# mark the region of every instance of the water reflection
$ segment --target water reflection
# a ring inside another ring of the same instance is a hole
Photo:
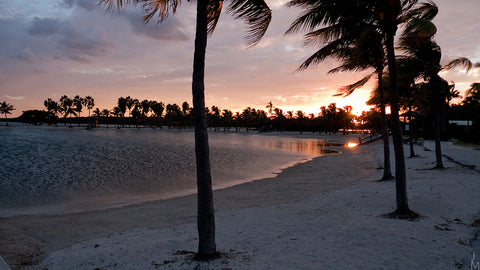
[[[353,148],[359,145],[357,144],[359,143],[352,142],[350,142],[346,144],[346,147]]]
[[[329,154],[340,153],[338,151],[326,148],[332,146],[345,146],[344,144],[332,143],[325,140],[293,140],[289,141],[277,140],[263,141],[256,142],[256,146],[258,146],[270,149],[281,150],[293,152],[299,152],[307,155],[318,156]]]

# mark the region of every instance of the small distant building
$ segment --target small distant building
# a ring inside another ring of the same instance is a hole
[[[449,120],[449,124],[451,125],[455,125],[459,127],[468,127],[472,126],[472,121],[470,120]]]

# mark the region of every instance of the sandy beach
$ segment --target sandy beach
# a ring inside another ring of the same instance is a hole
[[[380,142],[349,149],[345,148],[341,154],[321,157],[285,169],[275,177],[243,184],[214,192],[217,231],[216,242],[221,258],[208,262],[199,262],[191,259],[197,244],[196,221],[196,199],[195,195],[106,210],[62,215],[27,215],[0,219],[0,253],[12,269],[431,269],[471,269],[471,263],[480,260],[480,246],[475,238],[480,233],[480,167],[467,167],[448,159],[444,159],[446,170],[430,170],[434,165],[434,153],[423,146],[416,145],[417,158],[406,158],[409,203],[411,208],[422,216],[414,222],[381,217],[395,209],[394,181],[376,182],[382,175],[381,165],[382,147]],[[479,162],[480,151],[461,151],[462,157]]]

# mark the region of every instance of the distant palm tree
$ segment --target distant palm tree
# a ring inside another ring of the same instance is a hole
[[[66,121],[68,116],[71,115],[75,116],[77,115],[75,110],[73,106],[73,100],[68,97],[68,96],[65,95],[60,98],[60,105],[61,111],[64,115],[64,122],[66,127]],[[69,127],[72,127],[71,118],[70,119],[70,123]]]
[[[110,111],[111,110],[106,109],[102,110],[101,114],[105,117],[106,117],[106,128],[108,128],[109,122]]]
[[[99,117],[103,114],[102,113],[98,107],[94,110],[93,111],[93,116],[95,117]]]
[[[132,108],[135,102],[134,99],[129,96],[128,96],[125,98],[126,106],[127,107],[129,111],[128,125],[130,128],[130,121],[132,114]]]
[[[120,115],[122,115],[121,109],[118,107],[114,107],[113,110],[113,115],[115,116],[117,124],[117,129],[121,128],[120,127],[119,118]]]
[[[122,126],[125,127],[125,115],[127,108],[127,99],[122,97],[121,96],[118,100],[117,105],[121,113],[122,121]]]
[[[164,111],[165,107],[165,106],[163,102],[152,101],[151,108],[155,116],[156,120],[156,126],[158,126],[161,128],[162,128],[161,121],[162,115]]]
[[[73,99],[73,104],[75,112],[77,112],[78,116],[78,126],[80,126],[80,115],[83,108],[84,100],[86,100],[78,95],[76,95]]]
[[[7,114],[11,114],[11,111],[15,110],[14,106],[4,101],[0,105],[0,112],[4,114],[5,115],[6,125],[7,126],[9,126],[8,121]]]
[[[57,115],[60,109],[59,103],[55,101],[50,98],[48,98],[48,99],[44,101],[44,105],[46,108],[48,113],[51,114],[51,117],[54,121],[55,125],[57,125]]]
[[[90,96],[86,96],[86,97],[82,99],[82,104],[87,107],[87,108],[89,112],[89,118],[90,116],[90,110],[95,106],[95,102],[93,98]]]
[[[142,113],[142,117],[145,119],[144,126],[146,127],[148,124],[148,115],[151,109],[152,102],[146,99],[141,102]]]
[[[274,107],[272,101],[271,101],[267,103],[266,108],[268,109],[268,113],[271,115],[273,111]]]
[[[88,113],[88,125],[90,128],[91,124],[91,119],[90,112],[93,108],[95,105],[94,99],[90,96],[86,96],[86,97],[82,99],[82,105],[86,107],[87,107]]]
[[[212,34],[220,17],[223,1],[215,0],[197,0],[196,26],[192,86],[195,128],[195,148],[197,167],[198,208],[197,215],[197,223],[199,239],[198,252],[200,256],[210,257],[216,254],[215,233],[215,224],[212,187],[211,181],[208,137],[205,110],[204,80],[205,68],[205,58],[208,34]],[[271,19],[271,11],[264,0],[232,0],[229,9],[236,18],[242,18],[250,27],[246,38],[249,44],[253,45],[259,42],[266,31]],[[170,13],[174,13],[181,0],[131,0],[135,3],[142,3],[147,15],[143,18],[148,21],[158,13],[158,18],[161,23]],[[120,8],[130,0],[100,0],[110,8],[116,5]]]

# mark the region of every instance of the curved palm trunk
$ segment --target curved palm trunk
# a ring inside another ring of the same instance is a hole
[[[6,126],[9,126],[8,122],[7,113],[5,113],[5,116]]]
[[[204,79],[205,59],[207,40],[207,0],[198,0],[197,5],[197,16],[193,72],[192,90],[193,98],[195,133],[195,151],[196,157],[198,201],[197,218],[197,224],[199,237],[198,254],[201,256],[211,256],[216,253],[215,234],[215,222],[212,187],[210,168],[209,151],[207,127],[205,111]]]
[[[381,122],[382,134],[384,150],[384,172],[381,180],[390,180],[394,178],[391,172],[390,152],[389,143],[388,125],[386,116],[385,107],[385,103],[383,83],[383,67],[377,70],[378,81],[379,87],[380,102],[381,118]]]
[[[406,179],[406,173],[404,152],[401,131],[399,115],[399,101],[397,85],[397,77],[396,62],[394,48],[394,32],[388,31],[386,34],[386,46],[391,88],[391,111],[392,133],[395,157],[395,172],[396,194],[396,201],[397,207],[395,212],[400,215],[412,213],[408,205]]]

